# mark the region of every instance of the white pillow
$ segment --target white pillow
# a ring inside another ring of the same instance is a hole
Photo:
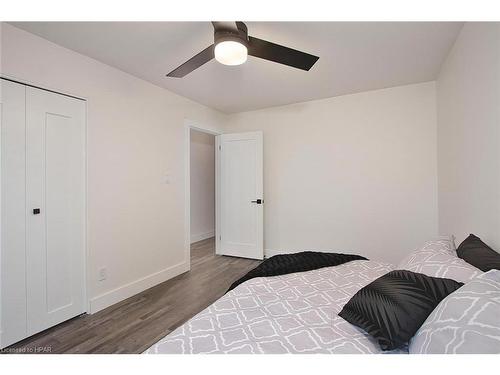
[[[411,340],[409,346],[409,353],[432,354],[463,353],[475,354],[500,353],[500,270],[492,270],[479,276],[443,299],[426,320]]]
[[[449,278],[459,282],[465,283],[482,274],[482,271],[474,267],[458,257],[452,244],[449,240],[435,240],[426,242],[422,248],[414,251],[399,263],[396,269],[407,270],[414,272],[421,273],[431,277]]]

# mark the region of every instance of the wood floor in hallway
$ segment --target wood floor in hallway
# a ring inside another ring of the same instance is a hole
[[[54,353],[140,353],[209,305],[224,294],[227,289],[234,281],[259,264],[261,261],[239,258],[215,255],[215,242],[213,238],[191,244],[191,271],[185,273],[94,314],[80,316],[58,325],[29,338],[8,348],[3,352],[29,352],[40,351]]]

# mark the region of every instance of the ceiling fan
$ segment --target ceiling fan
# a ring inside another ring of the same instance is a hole
[[[246,25],[242,22],[212,22],[214,29],[214,43],[169,73],[168,72],[167,77],[172,77],[181,78],[193,71],[214,58],[219,62],[225,65],[239,65],[244,63],[249,55],[307,71],[315,64],[319,57],[257,38],[248,35],[248,30]]]

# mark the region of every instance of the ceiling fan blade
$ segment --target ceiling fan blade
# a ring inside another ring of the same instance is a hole
[[[168,77],[181,78],[203,65],[209,61],[214,58],[214,45],[211,45],[175,69],[166,75]]]
[[[315,64],[319,57],[310,54],[286,47],[267,41],[249,36],[248,54],[257,57],[278,63],[293,67],[307,71]]]

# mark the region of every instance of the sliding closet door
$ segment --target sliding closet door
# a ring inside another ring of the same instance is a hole
[[[26,337],[26,270],[25,223],[26,218],[25,181],[25,86],[0,79],[1,159],[1,221],[0,284],[1,306],[0,313],[1,323],[0,330],[1,334],[0,347],[5,347]]]
[[[85,102],[39,89],[26,87],[26,191],[27,213],[26,221],[27,315],[27,333],[30,335],[85,312],[84,290],[85,222]]]

